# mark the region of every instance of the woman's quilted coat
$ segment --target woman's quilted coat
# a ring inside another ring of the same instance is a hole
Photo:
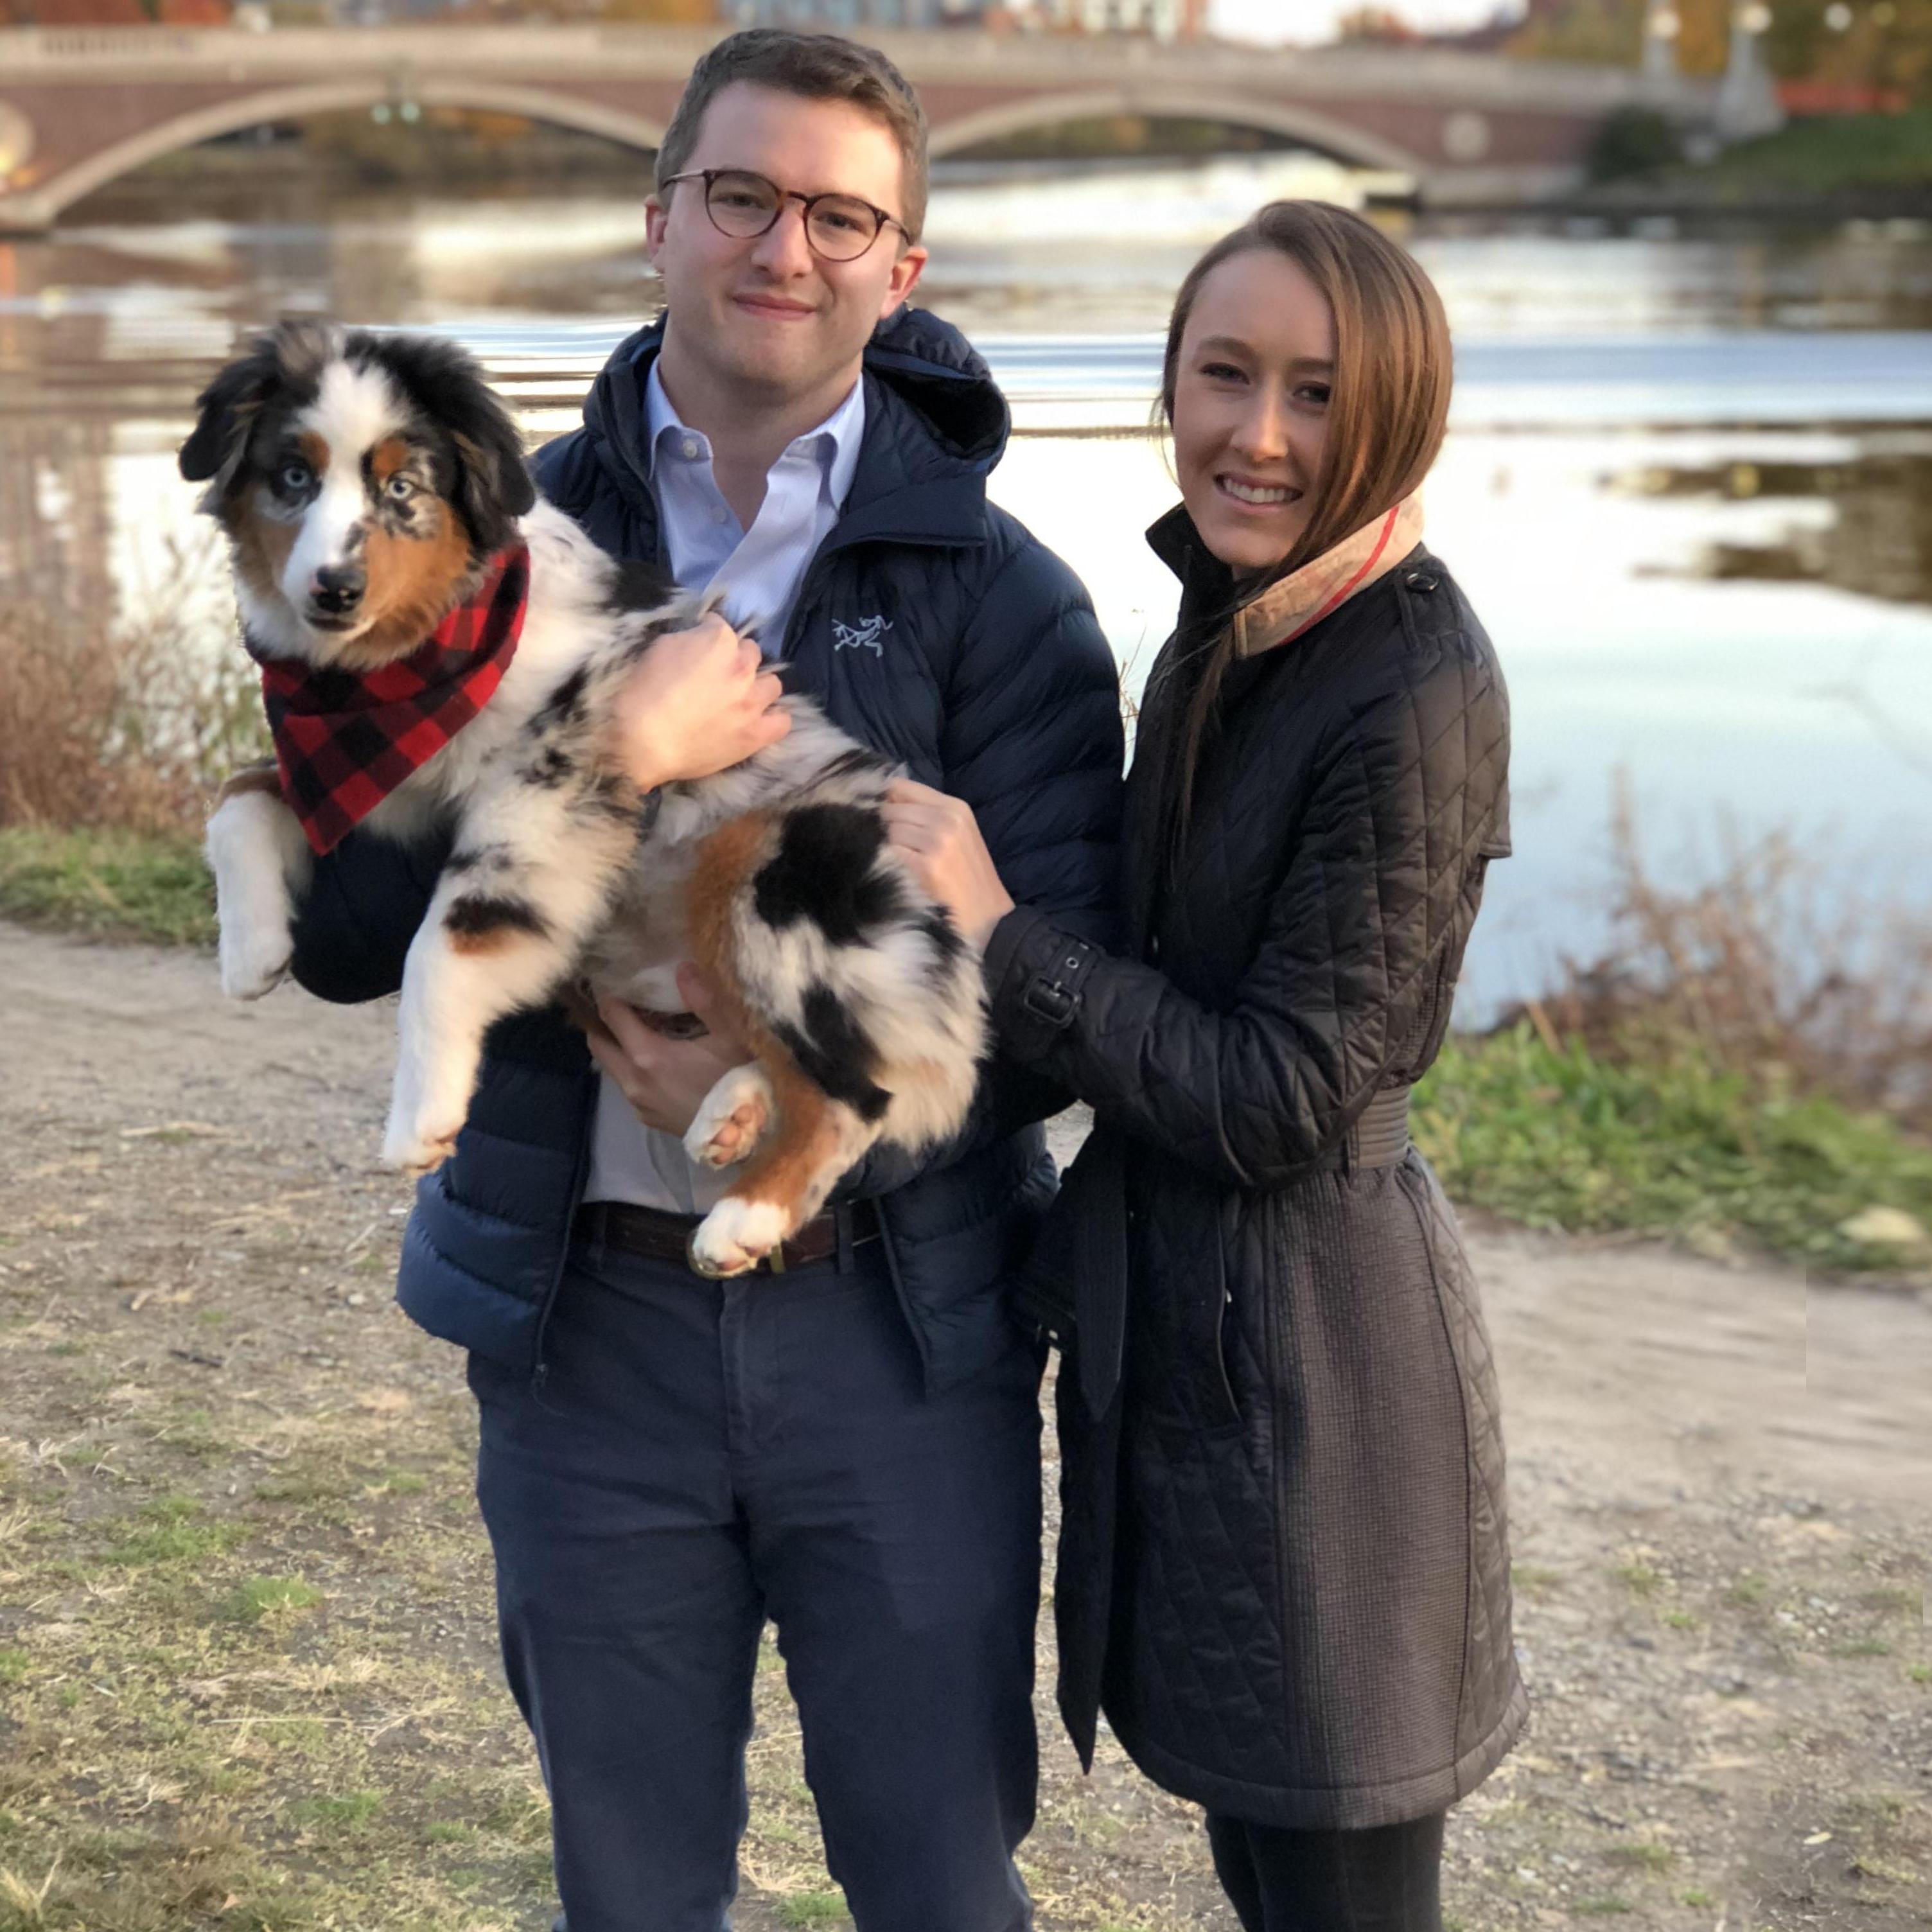
[[[1183,626],[1151,677],[1129,805],[1132,958],[1102,956],[1025,908],[1004,920],[988,950],[988,982],[1002,1045],[1094,1102],[1096,1126],[1054,1210],[1035,1273],[1049,1294],[1078,1280],[1081,1327],[1060,1376],[1064,1512],[1058,1595],[1062,1710],[1084,1754],[1090,1755],[1097,1708],[1156,1783],[1216,1810],[1284,1827],[1367,1828],[1442,1810],[1485,1777],[1520,1732],[1527,1709],[1513,1654],[1502,1442],[1495,1376],[1474,1283],[1448,1205],[1418,1153],[1380,1166],[1361,1159],[1356,1128],[1372,1097],[1412,1082],[1438,1052],[1488,862],[1508,852],[1508,700],[1487,638],[1443,565],[1422,549],[1295,640],[1238,659],[1223,688],[1180,864],[1165,886],[1156,777],[1187,677],[1180,654],[1228,583],[1178,513],[1154,534],[1184,578]],[[1082,1354],[1124,1341],[1118,1394],[1102,1354],[1098,1414],[1082,1393]]]

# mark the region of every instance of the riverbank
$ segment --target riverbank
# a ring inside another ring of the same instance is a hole
[[[1896,113],[1795,118],[1776,134],[1731,146],[1708,161],[1693,164],[1679,159],[1676,136],[1661,123],[1633,116],[1606,129],[1596,159],[1599,181],[1574,201],[1577,209],[1630,219],[1656,215],[1761,219],[1776,222],[1832,223],[1862,218],[1923,223],[1932,219],[1932,106]]]
[[[1667,1238],[1711,1257],[1766,1254],[1830,1270],[1932,1286],[1932,1149],[1876,1112],[1731,1071],[1684,1027],[1649,1035],[1631,1049],[1559,1036],[1541,1006],[1488,1036],[1454,1036],[1417,1093],[1415,1135],[1454,1199],[1533,1228]],[[190,835],[0,826],[0,914],[57,934],[208,950],[215,937],[212,884]]]
[[[8,1390],[0,1466],[0,1932],[319,1932],[330,1924],[440,1932],[536,1932],[550,1908],[542,1786],[496,1662],[488,1552],[471,1497],[475,1423],[458,1358],[404,1320],[388,1297],[409,1187],[374,1161],[392,1042],[386,1009],[328,1009],[289,988],[254,1006],[221,1001],[207,959],[179,950],[91,946],[0,924],[0,971],[10,991],[8,1106],[0,1122],[0,1352]],[[1905,1932],[1932,1912],[1932,1823],[1920,1771],[1932,1757],[1932,1670],[1922,1609],[1932,1405],[1932,1305],[1851,1286],[1810,1292],[1795,1270],[1514,1231],[1477,1216],[1469,1234],[1497,1352],[1510,1448],[1519,1638],[1535,1710],[1529,1739],[1451,1820],[1447,1906],[1455,1932],[1534,1932],[1613,1916],[1636,1932],[1792,1932],[1822,1924]],[[1051,1631],[1042,1626],[1040,1821],[1022,1855],[1042,1932],[1220,1932],[1228,1924],[1191,1811],[1147,1786],[1108,1742],[1084,1779],[1052,1718]],[[848,1924],[821,1854],[778,1654],[768,1640],[758,1672],[741,1932]]]

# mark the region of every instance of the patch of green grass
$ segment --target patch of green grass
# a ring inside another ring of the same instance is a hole
[[[368,1486],[365,1492],[372,1496],[385,1495],[397,1497],[412,1496],[425,1492],[429,1486],[428,1478],[414,1472],[398,1471],[386,1472],[379,1480]]]
[[[1841,1658],[1854,1658],[1887,1656],[1892,1654],[1892,1646],[1881,1639],[1866,1637],[1850,1641],[1835,1646],[1832,1653],[1834,1657]]]
[[[187,835],[147,835],[116,830],[62,830],[36,826],[0,826],[0,914],[26,922],[94,937],[211,946],[216,938],[212,884],[196,842]]]
[[[1780,1096],[1720,1069],[1688,1042],[1627,1064],[1594,1056],[1580,1042],[1556,1052],[1527,1024],[1483,1039],[1452,1037],[1417,1091],[1414,1136],[1452,1196],[1534,1227],[1576,1232],[1628,1230],[1696,1241],[1736,1239],[1811,1264],[1850,1270],[1897,1267],[1895,1252],[1862,1246],[1840,1232],[1842,1225],[1870,1205],[1893,1206],[1932,1226],[1932,1149],[1908,1140],[1892,1123],[1820,1096]]]
[[[343,1793],[321,1796],[297,1800],[288,1807],[288,1816],[292,1822],[321,1826],[336,1830],[354,1831],[366,1825],[382,1811],[385,1796],[375,1790],[360,1790]]]
[[[1637,1558],[1613,1567],[1612,1574],[1636,1596],[1646,1598],[1656,1594],[1664,1581],[1660,1572],[1648,1563]]]
[[[170,1495],[148,1504],[141,1513],[146,1526],[133,1530],[106,1552],[105,1560],[113,1564],[133,1566],[199,1561],[228,1549],[245,1534],[239,1524],[201,1521],[202,1507],[194,1498]]]
[[[1908,1666],[1906,1674],[1910,1681],[1921,1684],[1932,1683],[1932,1666],[1923,1664],[1914,1664]]]
[[[1557,1570],[1529,1564],[1514,1564],[1511,1568],[1511,1582],[1515,1588],[1532,1595],[1540,1595],[1562,1586],[1562,1574]]]
[[[30,1664],[29,1654],[23,1649],[9,1647],[0,1648],[0,1684],[16,1682],[24,1677]]]
[[[1666,1871],[1675,1862],[1676,1854],[1670,1846],[1654,1842],[1643,1841],[1611,1846],[1605,1855],[1612,1863],[1652,1873]]]
[[[254,1492],[256,1498],[262,1502],[301,1505],[342,1500],[350,1494],[350,1484],[338,1477],[299,1471],[257,1480]]]
[[[835,1925],[847,1918],[847,1908],[842,1893],[836,1892],[803,1892],[788,1895],[779,1904],[779,1917],[782,1924],[792,1928]]]
[[[1709,1909],[1715,1906],[1718,1903],[1717,1896],[1700,1888],[1691,1888],[1680,1894],[1681,1901],[1687,1906],[1696,1909]]]
[[[1635,1909],[1629,1901],[1616,1894],[1605,1894],[1585,1898],[1574,1902],[1569,1908],[1574,1915],[1582,1916],[1626,1916]]]
[[[232,1444],[216,1430],[212,1415],[206,1409],[194,1406],[178,1409],[163,1427],[158,1439],[197,1460],[210,1460],[228,1454]]]
[[[1746,1572],[1735,1578],[1725,1592],[1726,1600],[1734,1606],[1750,1607],[1762,1604],[1767,1595],[1768,1586],[1765,1579],[1754,1573]]]
[[[322,1592],[305,1582],[296,1578],[260,1576],[246,1580],[232,1592],[228,1600],[229,1613],[237,1621],[251,1623],[313,1607],[322,1601]]]
[[[1669,1627],[1677,1630],[1688,1631],[1699,1628],[1699,1620],[1693,1613],[1679,1610],[1672,1610],[1664,1613],[1663,1621]]]

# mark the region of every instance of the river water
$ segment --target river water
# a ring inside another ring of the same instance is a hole
[[[1932,901],[1932,228],[1896,223],[1792,234],[1681,232],[1670,225],[1434,220],[1405,232],[1444,294],[1458,346],[1452,433],[1426,494],[1429,540],[1456,571],[1495,638],[1513,691],[1516,856],[1496,869],[1467,982],[1472,1010],[1533,989],[1601,938],[1612,784],[1626,778],[1660,871],[1688,878],[1732,835],[1790,827],[1860,887]],[[652,304],[637,197],[606,189],[578,197],[362,201],[323,212],[190,218],[148,200],[0,250],[0,592],[112,580],[125,613],[188,583],[219,629],[224,572],[171,462],[196,391],[243,326],[291,311],[448,329],[478,348],[538,436],[566,428],[603,355]],[[1174,499],[1160,446],[1146,434],[1167,300],[1198,248],[1270,193],[1351,191],[1327,166],[1279,156],[1141,170],[955,175],[935,184],[925,300],[968,329],[1012,398],[1018,431],[992,490],[1064,555],[1087,581],[1132,686],[1142,676],[1172,619],[1174,589],[1137,534]]]

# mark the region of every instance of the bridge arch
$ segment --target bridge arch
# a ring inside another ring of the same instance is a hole
[[[936,160],[986,142],[1072,122],[1127,116],[1208,121],[1254,128],[1282,136],[1348,164],[1422,176],[1432,164],[1424,158],[1340,118],[1296,104],[1280,104],[1220,92],[1138,86],[1126,88],[1040,95],[967,116],[932,128],[929,152]]]
[[[459,108],[514,115],[593,134],[633,148],[654,152],[663,140],[664,124],[542,88],[416,73],[402,79],[370,76],[266,90],[182,115],[125,138],[44,183],[37,194],[51,218],[94,190],[151,161],[206,140],[253,126],[409,100],[425,106]]]

